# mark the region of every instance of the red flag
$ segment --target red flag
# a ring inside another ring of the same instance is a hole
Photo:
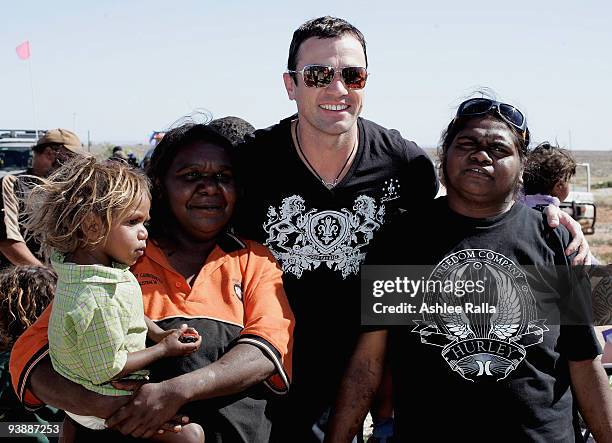
[[[31,54],[29,41],[25,41],[16,47],[16,52],[19,58],[23,60],[25,60],[29,58]]]

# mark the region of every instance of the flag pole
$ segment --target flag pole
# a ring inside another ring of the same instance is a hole
[[[31,63],[31,56],[29,56],[28,59],[28,66],[30,83],[31,91],[32,106],[33,118],[34,128],[36,135],[37,140],[38,138],[38,129],[36,109],[35,100],[35,96],[33,83],[33,79]]]

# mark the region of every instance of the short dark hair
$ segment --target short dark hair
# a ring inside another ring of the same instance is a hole
[[[363,34],[354,26],[345,20],[338,18],[329,16],[325,16],[310,20],[303,24],[295,31],[290,45],[287,66],[288,71],[295,71],[297,66],[297,60],[300,47],[303,42],[308,39],[313,37],[323,39],[329,39],[343,36],[345,34],[349,34],[356,38],[362,46],[366,62],[366,69],[368,65],[367,58],[366,43]],[[295,74],[291,74],[295,82],[296,80]]]
[[[576,163],[569,151],[560,147],[547,142],[543,142],[536,147],[528,156],[523,176],[524,184],[524,192],[529,195],[538,194],[551,194],[557,182],[562,181],[568,181],[576,172]]]
[[[244,141],[244,137],[254,132],[255,128],[248,122],[241,118],[232,116],[229,116],[213,120],[208,125],[213,128],[225,137],[235,146],[236,146]]]
[[[146,171],[147,175],[151,181],[153,187],[150,214],[151,219],[147,229],[153,239],[167,232],[167,227],[173,218],[164,187],[163,182],[174,159],[181,148],[196,142],[205,142],[223,148],[233,161],[233,147],[230,141],[210,126],[203,124],[188,123],[172,129],[166,133],[160,142],[155,147]]]

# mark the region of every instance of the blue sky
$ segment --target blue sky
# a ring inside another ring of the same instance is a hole
[[[288,100],[281,79],[293,30],[308,19],[327,14],[345,18],[362,30],[367,40],[371,77],[367,86],[364,116],[388,127],[399,129],[404,136],[426,147],[434,146],[456,107],[471,91],[484,87],[492,88],[502,100],[515,104],[526,113],[535,141],[554,140],[571,149],[612,149],[612,25],[612,1],[541,0],[502,2],[480,1],[301,1],[115,1],[25,1],[3,4],[0,37],[0,127],[30,128],[35,124],[27,62],[17,59],[15,46],[29,39],[37,125],[42,128],[61,127],[74,128],[83,140],[89,131],[94,142],[145,142],[152,130],[164,127],[196,108],[206,108],[216,117],[235,114],[260,127],[267,126],[294,112],[296,105]]]

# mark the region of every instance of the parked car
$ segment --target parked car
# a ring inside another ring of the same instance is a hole
[[[0,177],[9,174],[16,174],[24,171],[31,166],[32,158],[32,154],[31,147],[36,144],[39,137],[46,131],[9,129],[0,129]]]
[[[577,163],[576,168],[576,174],[572,180],[571,185],[571,190],[567,198],[561,204],[561,209],[569,214],[580,223],[584,234],[594,234],[595,228],[597,208],[591,189],[591,180],[590,165],[587,163]]]

